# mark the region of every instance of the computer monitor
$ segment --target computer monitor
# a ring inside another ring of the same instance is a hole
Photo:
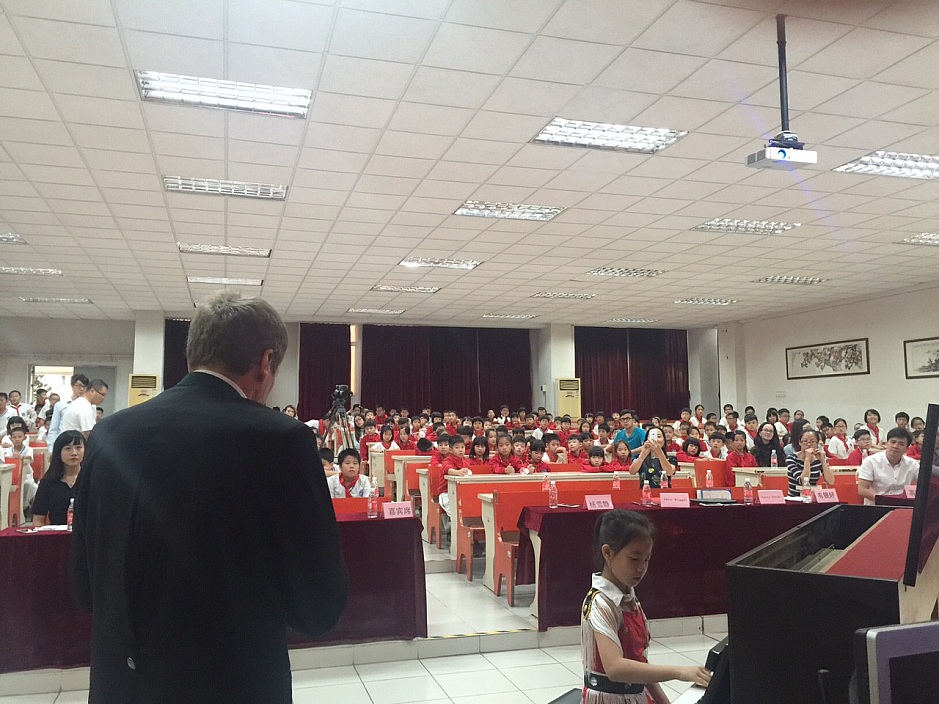
[[[852,682],[851,701],[860,704],[931,704],[936,701],[939,694],[939,622],[922,623],[866,629],[855,631],[854,648],[856,675]]]
[[[923,445],[919,471],[903,581],[908,586],[915,586],[918,574],[922,571],[939,538],[939,456],[937,438],[939,434],[939,404],[929,404],[926,416]]]

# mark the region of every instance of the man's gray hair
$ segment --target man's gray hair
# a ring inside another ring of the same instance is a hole
[[[272,349],[271,372],[276,372],[286,353],[288,343],[286,327],[277,311],[267,302],[259,298],[247,298],[236,292],[224,291],[212,296],[199,305],[189,327],[186,350],[188,366],[190,370],[206,367],[219,367],[233,375],[245,374],[258,362],[265,351]]]

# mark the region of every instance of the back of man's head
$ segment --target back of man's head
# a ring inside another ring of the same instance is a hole
[[[276,310],[268,303],[258,298],[245,298],[238,292],[225,291],[216,294],[199,305],[189,327],[186,352],[189,369],[209,368],[226,372],[231,375],[243,375],[259,362],[266,350],[273,350],[270,366],[272,372],[276,372],[285,355],[288,343],[286,327]]]

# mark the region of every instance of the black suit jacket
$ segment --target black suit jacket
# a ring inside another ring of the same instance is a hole
[[[197,371],[150,401],[102,420],[91,433],[78,482],[71,550],[74,599],[93,616],[90,704],[124,703],[291,702],[291,679],[286,644],[286,625],[314,637],[336,624],[346,604],[346,575],[335,517],[312,433],[304,424],[242,397],[221,379]]]

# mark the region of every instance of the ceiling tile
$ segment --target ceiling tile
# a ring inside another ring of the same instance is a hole
[[[235,42],[316,52],[324,51],[334,10],[326,6],[278,0],[266,0],[260,12],[258,5],[250,0],[228,0],[228,24],[229,38]]]
[[[512,67],[530,43],[532,38],[523,33],[444,23],[437,32],[422,62],[426,65],[485,73],[504,74]]]
[[[162,33],[220,40],[224,35],[224,16],[222,0],[201,0],[197,3],[186,0],[161,0],[161,4],[148,6],[135,0],[114,0],[122,27]]]
[[[225,78],[224,45],[219,41],[131,30],[124,30],[123,35],[132,65],[128,68],[211,78]],[[124,65],[123,59],[119,65]]]
[[[803,70],[820,73],[827,73],[854,78],[866,79],[876,75],[922,48],[929,43],[928,39],[861,27],[853,30],[798,66]],[[876,52],[870,49],[877,46]]]
[[[715,56],[763,19],[762,13],[741,9],[696,3],[689,0],[679,0],[670,7],[633,43],[634,47],[705,56]]]
[[[409,64],[341,56],[330,56],[326,59],[318,90],[323,91],[378,98],[396,99],[400,98],[408,84],[414,68]]]
[[[468,108],[480,108],[495,89],[500,80],[497,76],[487,74],[436,68],[428,66],[419,66],[404,95],[404,100],[417,103],[426,103]]]
[[[622,51],[621,47],[567,39],[539,36],[526,50],[510,72],[512,76],[565,83],[588,84],[601,73]]]
[[[433,35],[438,23],[430,20],[345,9],[340,9],[330,43],[330,51],[337,54],[390,61],[419,62]],[[368,37],[368,41],[362,41],[362,37]]]
[[[228,70],[225,76],[228,80],[269,85],[311,89],[315,88],[323,55],[313,52],[271,47],[257,46],[228,42]]]

